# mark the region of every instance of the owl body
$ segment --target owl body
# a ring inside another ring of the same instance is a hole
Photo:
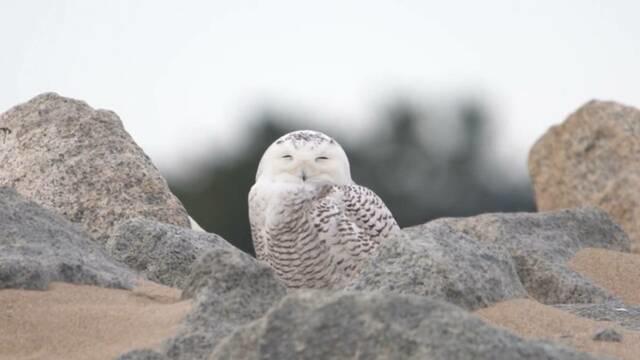
[[[270,265],[281,280],[290,288],[332,288],[341,286],[357,274],[364,260],[373,253],[379,244],[399,229],[393,217],[380,198],[369,189],[355,184],[351,180],[348,163],[343,150],[334,140],[323,134],[309,131],[301,131],[288,134],[274,143],[265,153],[260,164],[256,181],[249,194],[249,214],[253,240],[257,258]]]

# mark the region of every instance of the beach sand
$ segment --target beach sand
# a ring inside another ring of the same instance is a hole
[[[525,338],[547,340],[567,345],[582,351],[624,359],[635,360],[640,358],[640,332],[625,329],[611,322],[599,321],[583,318],[541,303],[527,299],[517,299],[499,303],[493,306],[474,312],[489,323],[506,329]],[[624,300],[628,305],[640,305],[640,255],[597,249],[582,249],[569,263],[570,267],[584,275]],[[622,342],[605,342],[591,340],[596,332],[610,327],[624,336]]]
[[[112,359],[125,352],[139,348],[159,346],[162,341],[175,333],[181,321],[192,307],[190,301],[181,301],[179,290],[144,281],[132,291],[58,283],[52,283],[47,291],[7,289],[0,290],[0,359]]]
[[[584,275],[600,286],[610,291],[618,296],[626,303],[640,305],[640,254],[634,254],[624,253],[600,249],[589,248],[581,250],[569,263],[569,266],[574,270]]]

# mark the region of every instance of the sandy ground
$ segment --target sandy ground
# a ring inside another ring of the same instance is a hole
[[[83,286],[60,283],[52,283],[48,291],[13,290],[0,290],[0,359],[111,359],[126,351],[143,347],[157,347],[162,341],[175,333],[181,321],[191,308],[191,301],[180,301],[180,291],[149,282],[141,282],[139,286],[132,291]]]
[[[503,302],[488,308],[479,310],[474,313],[493,324],[511,331],[525,338],[547,340],[564,344],[575,348],[581,351],[589,352],[600,355],[614,356],[621,359],[637,360],[640,353],[640,332],[626,330],[609,322],[600,322],[576,316],[547,305],[541,304],[532,300],[518,299]],[[613,328],[624,336],[621,343],[596,341],[592,340],[593,335],[598,331],[607,328]]]
[[[587,277],[602,287],[610,291],[618,296],[626,303],[640,305],[640,254],[631,254],[599,249],[588,248],[581,251],[569,262],[569,266]]]
[[[624,359],[635,360],[640,359],[640,332],[627,330],[610,322],[596,321],[580,317],[534,301],[525,299],[518,299],[499,303],[491,307],[479,310],[474,313],[490,323],[507,329],[525,338],[549,340],[567,345],[582,351]],[[623,299],[628,304],[640,304],[640,255],[623,253],[599,249],[583,249],[570,262],[570,267],[586,276]],[[595,341],[591,339],[596,332],[606,328],[613,328],[624,336],[621,343]]]

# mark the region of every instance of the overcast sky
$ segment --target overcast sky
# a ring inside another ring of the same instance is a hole
[[[232,144],[246,128],[247,121],[265,105],[277,106],[345,126],[346,121],[353,121],[355,130],[361,129],[380,109],[380,102],[399,92],[431,100],[464,93],[481,97],[500,126],[497,153],[523,172],[529,147],[550,125],[560,122],[577,107],[591,98],[610,99],[640,107],[640,1],[349,1],[343,0],[293,1],[55,1],[3,0],[0,4],[0,112],[47,90],[87,101],[91,106],[116,110],[135,139],[166,174],[177,171],[197,155],[199,150],[221,145],[232,153]]]

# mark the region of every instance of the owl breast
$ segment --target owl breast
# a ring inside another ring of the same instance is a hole
[[[261,202],[263,211],[256,216],[264,219],[256,219],[264,225],[254,231],[254,243],[261,241],[262,245],[255,244],[258,259],[265,261],[272,267],[279,278],[290,288],[328,288],[332,281],[331,276],[334,266],[326,243],[319,235],[317,230],[314,226],[310,213],[314,197],[309,188],[300,186],[287,189],[272,190],[269,197],[257,196],[256,201]]]
[[[250,216],[252,220],[252,233],[258,259],[266,262],[272,267],[279,278],[290,288],[328,288],[337,286],[349,278],[355,267],[351,265],[350,256],[347,249],[340,249],[345,245],[336,234],[338,227],[335,220],[339,213],[339,209],[319,208],[318,203],[331,187],[315,189],[301,186],[289,189],[269,190],[269,197],[261,196],[260,191],[253,191],[249,202],[257,205],[250,207]]]

